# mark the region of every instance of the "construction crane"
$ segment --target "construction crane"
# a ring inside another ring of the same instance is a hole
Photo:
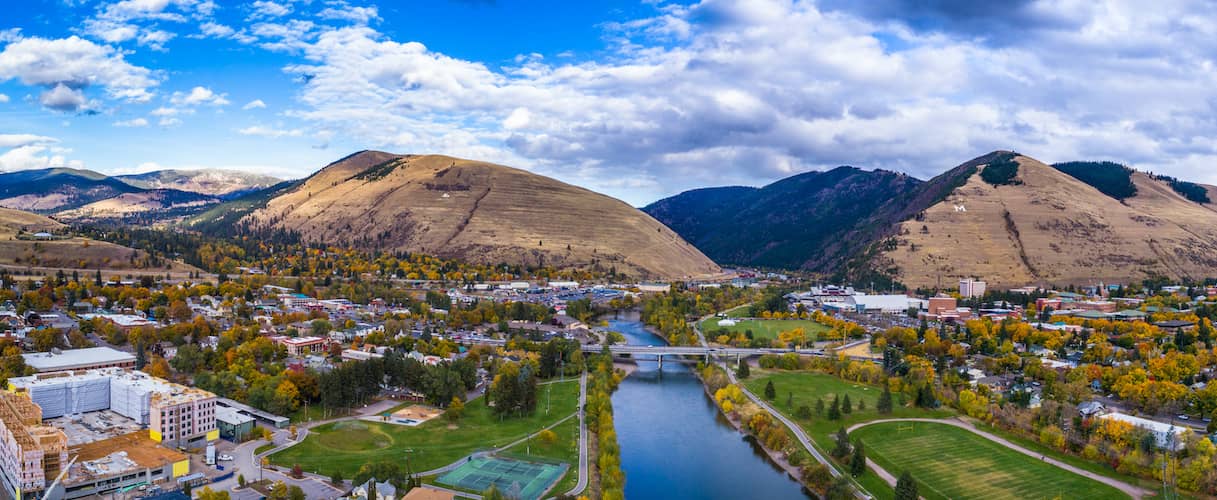
[[[50,500],[51,493],[59,484],[77,459],[79,455],[72,457],[67,464],[67,465],[62,468],[59,474],[52,483],[47,486],[42,497],[42,500]]]

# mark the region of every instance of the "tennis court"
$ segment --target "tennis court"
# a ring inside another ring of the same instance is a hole
[[[510,497],[522,500],[532,500],[539,499],[543,493],[565,473],[568,465],[558,465],[507,459],[499,457],[481,457],[475,458],[456,469],[438,478],[437,483],[475,492],[482,492],[489,488],[492,484]]]

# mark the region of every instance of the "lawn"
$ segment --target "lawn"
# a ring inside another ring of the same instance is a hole
[[[715,337],[720,329],[725,329],[731,332],[744,332],[751,330],[755,339],[777,339],[779,332],[802,327],[811,337],[818,337],[819,333],[827,332],[830,328],[814,321],[808,320],[769,320],[759,319],[737,320],[736,326],[723,327],[717,324],[723,318],[711,317],[703,321],[699,326],[704,335],[709,339]]]
[[[887,418],[948,418],[955,414],[949,410],[928,410],[900,405],[899,395],[893,395],[893,412],[888,415],[880,415],[875,407],[882,388],[846,381],[831,375],[817,372],[765,370],[754,370],[752,376],[743,382],[749,391],[763,398],[765,385],[770,380],[774,381],[777,397],[770,404],[793,421],[797,422],[812,439],[820,450],[826,454],[835,444],[832,436],[838,429],[859,423]],[[805,404],[814,410],[817,398],[823,400],[826,410],[835,396],[849,396],[855,408],[850,414],[843,414],[840,420],[832,421],[821,415],[815,415],[809,420],[801,420],[795,417],[795,409]],[[874,473],[869,471],[857,480],[871,493],[881,499],[893,498],[893,489]],[[787,407],[787,396],[793,397],[793,405]],[[864,404],[864,409],[856,409],[860,401]]]
[[[531,417],[498,419],[480,397],[466,403],[465,413],[455,429],[449,429],[447,420],[442,416],[414,427],[386,423],[349,420],[322,425],[312,429],[304,442],[270,456],[272,463],[286,468],[298,464],[305,470],[328,476],[340,469],[345,477],[352,477],[363,463],[385,460],[400,461],[408,456],[413,470],[419,472],[445,466],[474,451],[501,446],[522,438],[575,412],[578,399],[578,379],[573,379],[567,382],[540,387],[538,393],[538,409]],[[552,386],[551,410],[546,414],[546,391]]]
[[[1046,498],[1101,499],[1129,498],[1122,492],[1109,486],[1067,471],[1007,448],[966,430],[942,424],[921,422],[911,423],[890,422],[871,425],[856,430],[851,436],[865,443],[868,457],[894,475],[908,470],[918,482],[920,495],[928,499],[967,498]]]

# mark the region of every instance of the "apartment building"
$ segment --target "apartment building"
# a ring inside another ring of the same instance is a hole
[[[42,413],[40,407],[33,402],[27,394],[0,392],[0,478],[7,497],[18,499],[40,497],[39,492],[45,489],[47,482],[58,476],[63,466],[68,462],[67,439],[62,430],[42,424]]]

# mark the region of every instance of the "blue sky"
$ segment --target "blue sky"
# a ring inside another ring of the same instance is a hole
[[[1046,161],[1104,159],[1203,182],[1217,182],[1217,144],[1214,6],[1202,1],[1164,1],[1147,10],[1142,2],[1112,0],[1077,4],[1018,0],[978,3],[955,0],[850,2],[845,0],[551,1],[175,0],[43,0],[8,4],[0,26],[0,170],[70,165],[114,174],[164,168],[232,168],[297,178],[358,149],[449,154],[521,167],[641,204],[690,188],[730,184],[759,185],[799,172],[845,164],[902,171],[925,178],[992,149],[1011,148]]]

